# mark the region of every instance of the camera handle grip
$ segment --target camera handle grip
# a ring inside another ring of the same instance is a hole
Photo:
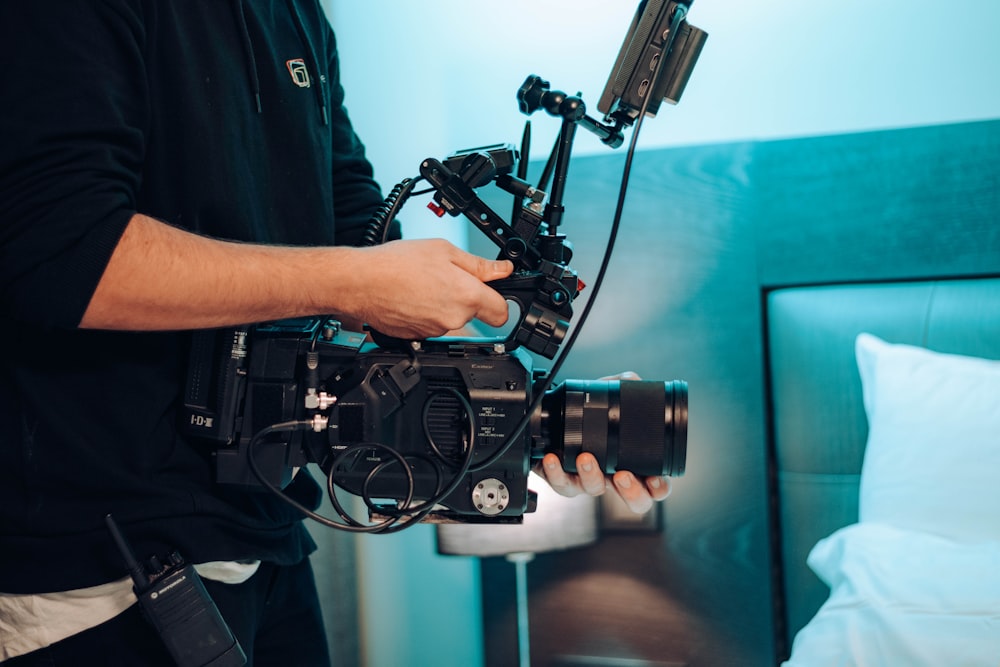
[[[487,283],[499,292],[506,300],[514,302],[520,310],[520,318],[507,340],[508,348],[512,349],[522,345],[532,351],[550,359],[554,357],[566,334],[572,314],[572,302],[583,286],[575,272],[568,268],[554,263],[542,261],[543,271],[520,271],[506,278]]]
[[[575,272],[565,267],[542,260],[542,266],[549,271],[519,271],[508,277],[486,283],[508,300],[516,305],[520,314],[518,321],[504,342],[509,351],[521,346],[550,359],[554,357],[566,334],[572,314],[572,301],[583,287]],[[411,350],[415,342],[387,335],[370,327],[365,327],[376,345],[384,349],[397,350]],[[449,338],[437,338],[438,342]]]

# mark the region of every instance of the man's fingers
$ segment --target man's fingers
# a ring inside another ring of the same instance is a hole
[[[653,500],[657,501],[661,501],[667,498],[672,490],[668,479],[664,477],[650,477],[646,479],[646,486]]]
[[[486,295],[484,306],[477,311],[476,318],[491,326],[496,327],[502,326],[507,322],[509,315],[509,311],[507,301],[497,292],[490,290],[491,293]]]
[[[484,282],[499,279],[509,276],[513,270],[513,264],[508,260],[490,260],[455,248],[452,258],[452,263]]]
[[[577,474],[568,473],[562,468],[559,458],[554,454],[547,454],[542,461],[542,468],[546,479],[550,486],[562,495],[570,497],[583,493],[595,496],[603,494],[606,489],[613,487],[632,512],[639,514],[649,511],[655,502],[664,500],[670,494],[670,483],[666,477],[655,476],[641,479],[628,471],[619,471],[608,478],[592,454],[585,452],[576,458]]]
[[[613,482],[620,496],[632,512],[639,514],[649,511],[653,505],[653,500],[646,488],[630,471],[618,471],[613,477]]]
[[[584,491],[590,495],[595,496],[603,494],[607,487],[605,475],[594,456],[589,453],[581,453],[576,460],[577,471],[581,485]]]
[[[496,280],[508,277],[513,271],[513,263],[508,260],[483,260],[486,265],[485,268],[481,268],[478,276],[485,282]]]
[[[649,511],[655,502],[664,500],[670,493],[669,481],[663,477],[649,477],[644,480],[640,480],[629,471],[619,471],[612,477],[614,486],[631,511],[640,514]]]
[[[507,260],[490,260],[462,251],[458,251],[453,261],[455,265],[464,270],[483,282],[487,282],[507,277],[513,270],[513,264]],[[508,318],[508,306],[506,300],[492,289],[487,288],[490,292],[484,292],[482,299],[482,305],[474,316],[491,326],[499,327],[505,324]]]
[[[558,456],[550,453],[545,455],[542,462],[543,471],[547,482],[555,491],[561,495],[568,497],[573,497],[580,494],[580,489],[577,483],[570,474],[563,470]]]

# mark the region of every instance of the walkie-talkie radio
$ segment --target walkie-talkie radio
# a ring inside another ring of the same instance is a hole
[[[133,589],[144,617],[153,625],[179,667],[241,667],[246,664],[246,656],[216,607],[194,567],[183,559],[178,552],[169,553],[165,562],[156,556],[151,557],[145,565],[139,562],[111,515],[106,515],[106,524],[123,558],[134,585]]]

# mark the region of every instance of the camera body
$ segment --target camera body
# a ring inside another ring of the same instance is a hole
[[[346,491],[371,501],[375,511],[379,498],[386,506],[405,499],[424,501],[438,496],[462,468],[467,453],[472,458],[458,485],[440,501],[438,516],[466,520],[485,517],[498,521],[533,510],[526,485],[533,439],[528,428],[496,460],[479,467],[505,446],[530,407],[536,380],[530,356],[519,349],[509,351],[499,342],[449,339],[420,341],[405,351],[379,347],[361,333],[344,330],[333,320],[299,319],[261,324],[238,331],[200,332],[192,350],[192,367],[213,367],[211,383],[197,386],[188,381],[183,423],[188,434],[214,442],[218,482],[252,487],[262,485],[250,464],[251,455],[258,470],[273,486],[284,487],[296,468],[315,462]],[[253,435],[273,424],[312,420],[317,428],[274,433],[252,444]],[[404,459],[411,473],[407,473],[389,448]]]

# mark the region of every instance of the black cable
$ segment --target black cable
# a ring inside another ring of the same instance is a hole
[[[488,458],[469,470],[473,472],[488,468],[503,456],[523,433],[563,365],[589,316],[605,279],[619,231],[638,137],[649,106],[652,100],[652,95],[647,95],[642,104],[628,147],[614,215],[609,233],[609,239],[596,278],[592,284],[591,295],[566,340],[561,352],[543,382],[526,413],[504,445]],[[671,23],[670,38],[664,49],[664,56],[659,58],[652,79],[653,83],[659,79],[678,28],[686,13],[683,9],[683,5],[678,5]]]
[[[411,195],[416,184],[421,181],[422,177],[407,178],[396,185],[380,206],[373,214],[367,226],[362,239],[362,245],[369,246],[379,245],[386,242],[391,225],[396,216]]]
[[[342,524],[317,513],[297,501],[286,494],[263,474],[255,460],[254,451],[262,438],[273,433],[313,429],[312,421],[298,420],[279,423],[263,428],[252,436],[247,446],[247,460],[252,472],[263,486],[287,504],[298,510],[305,516],[327,527],[350,532],[367,533],[385,532],[398,520],[392,519],[373,525],[363,525],[353,519],[344,511],[335,494],[331,494],[331,501],[342,518],[349,523]],[[399,456],[394,450],[386,446],[373,443],[350,448],[341,455],[352,453],[350,449],[384,448],[394,455]],[[408,473],[409,489],[408,496],[412,498],[413,482],[412,472],[404,462],[404,468]]]
[[[337,529],[359,533],[380,533],[389,532],[391,527],[400,520],[396,517],[391,517],[380,523],[367,525],[363,524],[352,517],[342,507],[336,493],[334,475],[342,460],[351,455],[357,455],[361,452],[371,449],[378,449],[387,451],[400,462],[407,477],[407,493],[403,502],[408,505],[411,501],[415,490],[415,481],[412,470],[402,455],[390,447],[377,443],[360,443],[347,448],[336,457],[331,463],[327,478],[328,482],[328,493],[331,503],[340,516],[348,522],[346,525],[333,522],[323,523]],[[371,472],[365,484],[365,490],[371,478]],[[363,495],[366,503],[371,507],[368,497]],[[387,465],[383,463],[377,468]]]
[[[449,496],[461,483],[470,470],[475,451],[475,426],[473,422],[473,410],[471,405],[459,391],[452,389],[463,405],[469,418],[469,445],[466,449],[466,454],[461,465],[455,474],[448,486],[426,502],[410,520],[398,526],[394,526],[383,532],[390,533],[398,532],[423,520],[438,504]]]
[[[415,478],[405,456],[393,448],[377,443],[358,443],[347,448],[331,462],[327,476],[327,488],[331,503],[338,514],[345,523],[339,523],[308,508],[286,494],[263,474],[256,462],[254,451],[263,438],[274,433],[313,430],[313,421],[298,420],[279,423],[263,428],[252,436],[247,446],[247,459],[250,469],[261,484],[272,493],[307,517],[325,526],[349,532],[387,534],[397,532],[422,521],[429,514],[460,485],[470,468],[475,449],[474,442],[475,427],[472,422],[473,408],[462,394],[453,388],[444,388],[459,399],[469,419],[468,443],[462,463],[446,487],[441,489],[441,471],[433,465],[438,476],[435,494],[425,502],[415,506],[411,505],[415,489]],[[374,524],[362,524],[343,508],[336,493],[334,476],[342,461],[351,456],[357,456],[369,449],[385,450],[396,460],[383,462],[370,471],[363,485],[361,497],[371,510],[380,509],[374,503],[368,490],[373,479],[393,463],[400,462],[407,479],[407,491],[399,509],[392,512],[387,520]]]
[[[307,430],[313,428],[312,421],[297,420],[278,423],[265,427],[253,435],[247,445],[247,461],[251,470],[259,482],[267,489],[287,503],[308,517],[323,523],[329,521],[324,517],[320,516],[283,492],[283,490],[270,481],[262,472],[256,462],[254,451],[262,438],[273,433]]]
[[[471,406],[461,393],[453,387],[443,387],[431,393],[423,404],[422,415],[422,426],[425,437],[430,448],[444,464],[451,468],[455,468],[460,464],[445,454],[435,440],[429,421],[432,402],[441,394],[449,393],[455,396],[466,408],[467,419],[471,419]],[[464,442],[463,452],[465,452],[471,444],[471,440],[474,436],[474,431],[468,435]]]
[[[394,509],[378,505],[372,500],[369,488],[374,479],[388,467],[392,465],[397,461],[384,461],[373,468],[368,474],[362,487],[361,497],[370,510],[380,512],[389,516],[401,518],[424,510],[427,503],[416,506],[410,505],[413,498],[409,497],[400,503],[400,508]],[[432,499],[437,497],[442,489],[441,483],[443,476],[440,466],[429,457],[421,454],[411,454],[403,457],[408,460],[420,460],[428,463],[434,471],[436,476],[435,490]]]

